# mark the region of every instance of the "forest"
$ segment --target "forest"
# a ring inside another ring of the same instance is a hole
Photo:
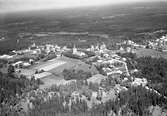
[[[54,115],[61,116],[107,116],[112,113],[113,114],[117,115],[126,116],[132,115],[133,116],[151,116],[151,113],[150,113],[148,108],[151,106],[155,106],[158,105],[162,107],[162,108],[166,108],[167,106],[167,100],[163,99],[162,97],[158,96],[154,93],[145,89],[144,87],[140,86],[138,87],[131,87],[128,91],[122,92],[120,93],[118,97],[115,101],[109,100],[108,102],[99,104],[94,106],[90,109],[88,109],[87,104],[85,101],[78,100],[71,105],[71,109],[69,109],[68,105],[63,106],[61,103],[62,101],[63,103],[63,96],[57,97],[45,103],[38,105],[40,107],[37,107],[30,112],[30,116],[56,116]],[[66,98],[65,98],[68,103],[69,101],[68,97]]]
[[[25,93],[32,90],[37,89],[39,85],[41,82],[38,78],[38,80],[33,79],[35,78],[28,79],[23,75],[18,76],[18,75],[15,74],[15,70],[13,66],[9,65],[8,69],[8,73],[6,74],[4,74],[0,72],[0,104],[0,115],[3,116],[10,116],[17,114],[17,110],[21,110],[19,109],[14,109],[14,108],[18,103],[20,99],[20,95],[21,96]]]
[[[162,95],[167,96],[167,65],[167,59],[160,57],[162,58],[154,58],[150,56],[151,57],[141,57],[139,58],[135,55],[137,54],[128,53],[124,53],[126,54],[119,54],[123,57],[125,57],[128,59],[127,63],[128,65],[128,69],[133,69],[135,68],[139,70],[139,73],[133,75],[136,77],[141,78],[145,78],[147,79],[149,83],[148,84],[149,87],[154,89],[161,93]]]

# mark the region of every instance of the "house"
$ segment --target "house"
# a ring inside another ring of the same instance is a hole
[[[103,67],[102,69],[105,75],[108,76],[112,74],[112,69]]]
[[[18,68],[22,67],[23,63],[23,61],[19,61],[12,64],[12,66],[16,67],[14,68]]]
[[[148,82],[147,83],[147,79],[143,78],[142,79],[140,78],[135,78],[133,82],[132,81],[132,86],[141,86],[139,85],[144,86],[146,86]]]
[[[91,83],[95,83],[100,84],[103,79],[107,79],[107,77],[100,74],[96,74],[98,75],[93,75],[91,78],[87,79],[88,84]]]
[[[124,51],[124,49],[121,45],[120,50],[120,51]]]
[[[121,92],[122,91],[127,91],[128,89],[126,87],[122,86],[119,84],[117,84],[114,88],[114,89],[117,94]]]
[[[30,66],[31,66],[31,64],[27,62],[19,61],[12,64],[12,66],[14,66],[16,68],[26,68]]]
[[[31,66],[31,64],[27,62],[24,62],[23,65],[24,68],[26,68],[30,66]]]
[[[7,55],[6,54],[1,56],[0,55],[0,59],[9,59],[13,58],[13,56]]]

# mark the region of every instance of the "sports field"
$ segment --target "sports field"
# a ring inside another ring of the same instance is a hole
[[[55,69],[60,66],[66,64],[66,61],[61,60],[57,59],[55,59],[45,62],[41,62],[38,64],[31,67],[27,69],[21,69],[21,74],[25,75],[29,78],[32,78],[30,77],[35,76],[35,78],[41,78],[39,79],[46,77],[53,74],[51,73],[53,72],[49,72],[54,69]],[[35,74],[36,70],[44,70],[44,72],[43,73]]]
[[[40,65],[36,66],[35,69],[40,70],[49,71],[62,65],[66,63],[65,61],[58,60],[54,59],[56,60],[49,61]]]
[[[41,78],[41,80],[45,83],[39,87],[42,88],[40,89],[51,87],[53,85],[60,85],[68,83],[69,81],[64,80],[64,78],[62,74],[63,70],[66,69],[70,69],[81,70],[93,72],[95,74],[99,73],[98,72],[96,68],[84,63],[84,62],[81,61],[76,59],[73,59],[65,57],[59,57],[61,58],[54,59],[50,61],[49,61],[45,64],[40,65],[36,67],[33,68],[37,69],[36,68],[42,69],[46,67],[46,66],[50,66],[46,68],[48,71],[47,72],[51,75],[47,75]],[[52,66],[49,65],[54,65]],[[47,69],[51,69],[49,70]]]
[[[64,69],[71,69],[78,70],[82,70],[86,72],[90,72],[94,75],[99,73],[95,67],[90,65],[86,64],[83,62],[77,59],[73,59],[66,57],[58,57],[60,58],[56,58],[49,61],[43,62],[39,62],[38,64],[31,67],[27,69],[21,69],[21,74],[28,76],[26,77],[28,78],[32,78],[30,77],[35,76],[35,78],[39,78],[45,83],[42,85],[40,85],[40,88],[47,88],[51,86],[57,84],[55,85],[60,85],[66,83],[68,83],[68,81],[65,81],[63,76],[62,73]],[[43,68],[44,72],[43,73],[35,74],[36,70],[42,70]]]

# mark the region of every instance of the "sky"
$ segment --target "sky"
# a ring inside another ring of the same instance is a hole
[[[0,13],[10,12],[19,11],[37,10],[44,9],[56,9],[67,8],[76,7],[93,6],[100,5],[111,4],[115,4],[131,2],[141,2],[146,0],[144,0],[0,0]],[[148,1],[160,1],[158,0],[147,0]],[[163,0],[163,1],[167,1],[167,0]]]

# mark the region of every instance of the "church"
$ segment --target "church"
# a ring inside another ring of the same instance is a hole
[[[76,47],[75,48],[75,44],[72,50],[72,54],[75,55],[82,57],[82,56],[86,56],[86,54],[84,52],[78,51]]]

